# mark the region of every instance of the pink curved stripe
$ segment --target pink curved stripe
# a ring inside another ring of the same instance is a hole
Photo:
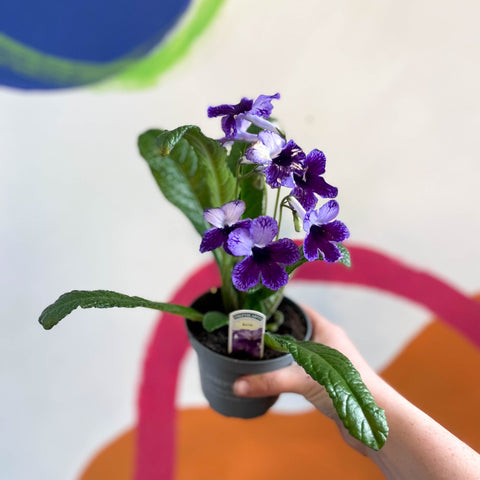
[[[480,347],[480,304],[462,293],[450,285],[429,273],[403,263],[377,251],[364,247],[348,245],[352,258],[352,268],[346,268],[341,264],[328,264],[324,262],[316,262],[308,263],[299,269],[294,279],[343,283],[360,285],[369,287],[395,294],[423,306],[475,343]]]
[[[175,398],[179,368],[188,346],[188,342],[182,320],[172,315],[164,314],[157,325],[147,350],[138,402],[137,452],[135,480],[173,480],[175,475],[176,417]],[[293,281],[320,281],[362,285],[395,294],[422,305],[480,346],[480,305],[451,286],[431,275],[367,248],[349,245],[353,266],[349,269],[340,264],[327,264],[323,262],[308,263],[299,269]],[[194,272],[180,288],[170,302],[188,305],[198,296],[212,286],[218,285],[220,281],[215,263],[211,262]]]
[[[176,417],[175,398],[179,368],[189,344],[182,318],[169,314],[162,314],[148,346],[138,398],[138,417],[135,474],[134,478],[138,480],[170,480],[174,478],[176,435]],[[194,299],[213,286],[218,285],[220,281],[216,265],[212,262],[193,273],[169,301],[173,303],[190,305]]]

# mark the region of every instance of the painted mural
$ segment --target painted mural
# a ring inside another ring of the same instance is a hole
[[[137,149],[136,139],[144,130],[195,123],[210,135],[221,135],[205,116],[207,107],[262,93],[283,95],[279,113],[288,131],[307,149],[318,145],[329,157],[329,179],[341,188],[342,218],[351,230],[352,269],[327,269],[314,265],[303,266],[288,294],[343,326],[370,363],[401,392],[478,451],[480,419],[472,413],[480,400],[476,366],[480,363],[480,249],[480,183],[476,139],[480,125],[479,6],[472,1],[453,6],[448,2],[314,2],[232,0],[35,2],[24,0],[0,5],[0,254],[1,308],[0,371],[1,399],[0,478],[48,480],[267,478],[315,478],[312,460],[321,457],[324,478],[380,478],[378,470],[343,445],[336,429],[295,395],[285,394],[267,416],[247,422],[223,418],[209,410],[200,390],[195,356],[188,346],[183,326],[173,318],[142,310],[75,313],[56,329],[47,333],[36,323],[40,311],[66,290],[108,288],[163,301],[190,302],[197,294],[218,281],[213,264],[198,252],[199,237],[158,191]],[[271,430],[285,432],[292,459],[279,452],[282,443],[266,441]],[[234,453],[241,448],[253,461],[239,466]],[[172,339],[166,352],[158,342],[166,335]],[[295,470],[294,459],[302,459],[302,471]],[[210,460],[212,450],[219,454],[216,463]]]

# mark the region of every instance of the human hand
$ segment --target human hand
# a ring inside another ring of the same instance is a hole
[[[322,413],[336,422],[345,438],[349,443],[354,442],[352,438],[347,434],[324,387],[314,381],[298,364],[294,363],[288,367],[268,373],[241,377],[235,382],[233,389],[235,394],[242,397],[255,397],[274,396],[286,392],[292,392],[302,395],[309,401]],[[324,344],[338,350],[349,358],[362,377],[363,382],[369,387],[381,380],[363,358],[342,328],[330,322],[310,308],[302,307],[310,318],[313,328],[312,341]],[[355,442],[351,445],[358,449],[361,448],[360,444]]]
[[[425,413],[413,405],[378,376],[363,358],[341,327],[330,322],[313,310],[303,307],[312,322],[313,330],[312,341],[330,346],[338,350],[348,357],[362,377],[363,381],[373,395],[378,405],[385,409],[390,428],[390,432],[384,447],[378,451],[372,450],[350,436],[341,422],[325,389],[311,378],[302,368],[295,363],[286,368],[268,373],[241,377],[234,384],[234,393],[239,396],[248,397],[272,396],[285,392],[291,392],[303,395],[321,412],[336,422],[345,441],[350,446],[376,463],[388,480],[409,480],[414,479],[437,480],[458,479],[467,480],[480,480],[480,455],[448,431]]]

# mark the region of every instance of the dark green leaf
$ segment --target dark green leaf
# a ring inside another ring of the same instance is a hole
[[[384,411],[377,406],[370,392],[362,381],[360,375],[349,360],[342,354],[336,350],[324,345],[312,342],[295,340],[289,337],[266,333],[265,338],[266,344],[277,350],[290,352],[298,364],[316,381],[325,387],[343,424],[352,436],[374,450],[380,449],[385,443],[388,433],[388,427]]]
[[[45,329],[50,329],[66,316],[78,307],[85,308],[104,308],[121,307],[125,308],[144,307],[162,311],[174,314],[197,321],[201,321],[204,315],[191,308],[175,304],[154,302],[135,296],[129,296],[115,292],[105,290],[85,291],[75,290],[62,295],[52,304],[45,309],[40,316],[39,321]]]
[[[193,126],[185,125],[177,128],[171,131],[162,131],[156,138],[156,144],[159,156],[168,156],[185,134]]]
[[[285,320],[285,316],[283,312],[279,310],[276,310],[271,317],[270,321],[267,323],[266,328],[269,332],[276,333]]]
[[[249,309],[262,311],[262,313],[267,313],[262,310],[262,304],[265,300],[270,298],[278,293],[278,295],[283,295],[283,289],[279,291],[274,291],[264,286],[263,284],[259,283],[258,285],[248,290],[247,294],[245,298],[245,308]]]
[[[228,156],[226,161],[227,165],[234,176],[236,176],[238,163],[239,163],[240,159],[244,156],[248,143],[244,142],[234,142],[231,147],[230,152]]]
[[[197,126],[183,126],[172,131],[150,130],[141,135],[138,142],[140,152],[149,165],[156,181],[166,198],[183,212],[191,222],[197,231],[201,234],[207,229],[208,225],[203,218],[203,211],[207,208],[218,207],[233,199],[235,188],[235,179],[225,163],[226,151],[217,141],[204,136]]]
[[[228,325],[229,321],[229,316],[221,312],[216,311],[212,311],[206,313],[203,318],[203,326],[209,333],[223,326]]]
[[[240,181],[240,199],[244,201],[246,205],[246,210],[243,216],[245,218],[256,218],[265,215],[267,194],[265,182],[263,174],[253,173],[250,173],[257,167],[253,165],[247,165],[242,168],[243,172],[242,173],[248,175]]]

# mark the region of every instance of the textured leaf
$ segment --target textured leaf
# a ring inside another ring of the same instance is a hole
[[[265,215],[266,211],[267,191],[263,174],[252,174],[247,176],[240,181],[240,198],[246,203],[246,210],[243,216],[245,218],[254,218]],[[255,166],[248,165],[243,167],[244,172],[248,173],[255,169]]]
[[[178,315],[192,320],[201,321],[204,315],[191,308],[175,304],[154,302],[135,296],[129,296],[115,292],[105,290],[85,291],[75,290],[62,295],[52,304],[45,309],[40,316],[39,321],[45,329],[50,329],[66,316],[78,307],[85,308],[105,308],[120,307],[127,308],[144,307],[162,311]]]
[[[351,267],[351,258],[350,253],[346,247],[342,244],[337,242],[336,246],[338,247],[342,254],[342,258],[339,259],[338,262],[343,264],[348,267]]]
[[[229,316],[221,312],[216,311],[212,311],[206,313],[203,318],[203,327],[209,332],[213,332],[213,331],[226,325],[228,325],[229,321]]]
[[[181,210],[191,222],[197,231],[201,234],[207,229],[208,225],[203,218],[203,211],[207,208],[218,207],[233,199],[235,191],[235,180],[225,161],[227,151],[216,141],[204,136],[197,126],[183,126],[172,131],[150,130],[140,136],[138,142],[140,152],[147,162],[158,185],[167,199]]]
[[[234,176],[236,176],[237,168],[240,159],[244,156],[248,143],[244,142],[239,142],[237,141],[232,144],[231,148],[226,161],[228,167]]]
[[[321,344],[305,341],[298,341],[289,337],[266,333],[266,344],[275,349],[290,352],[298,364],[316,381],[324,386],[332,400],[339,417],[350,434],[372,449],[377,450],[384,446],[388,433],[388,427],[384,411],[377,406],[371,394],[361,379],[360,375],[348,359],[342,354],[336,350]]]

